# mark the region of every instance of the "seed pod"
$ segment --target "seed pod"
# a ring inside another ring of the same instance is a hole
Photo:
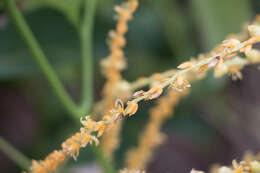
[[[100,123],[98,128],[98,132],[97,137],[98,137],[102,136],[106,128],[106,124],[105,126],[104,123]]]
[[[142,90],[138,91],[133,94],[133,98],[137,98],[144,95],[146,93]]]
[[[163,90],[162,86],[158,85],[153,87],[147,92],[151,94],[144,100],[150,100],[154,99],[158,97],[162,94]]]
[[[193,63],[189,61],[188,61],[186,62],[185,62],[181,64],[176,68],[180,69],[186,69],[192,67]]]
[[[94,121],[87,116],[86,117],[85,119],[87,120],[83,120],[81,117],[80,121],[82,125],[88,129],[92,129],[96,123],[96,121]]]
[[[86,133],[83,137],[82,135],[81,142],[81,147],[85,147],[91,139],[91,135],[87,134]]]
[[[187,88],[191,86],[188,80],[185,79],[182,75],[178,75],[175,80],[171,83],[169,87],[179,92],[180,92]]]
[[[136,103],[135,103],[128,101],[127,106],[125,111],[125,115],[127,115],[131,116],[137,112],[138,108],[138,104]]]
[[[208,67],[208,64],[203,64],[205,65],[200,66],[198,72],[201,73],[205,71]]]

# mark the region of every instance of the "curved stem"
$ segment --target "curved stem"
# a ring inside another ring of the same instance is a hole
[[[68,111],[77,118],[79,118],[79,113],[77,109],[77,107],[71,98],[67,93],[58,77],[57,76],[54,70],[51,66],[34,36],[21,13],[17,8],[14,0],[7,0],[7,7],[9,12],[21,35],[25,41],[35,60],[38,64],[55,92],[57,96],[60,100],[61,102]]]
[[[82,26],[80,36],[81,40],[82,52],[82,68],[83,73],[82,77],[83,85],[83,91],[82,108],[81,112],[85,113],[89,112],[92,105],[93,97],[93,49],[92,45],[93,37],[93,30],[94,20],[96,8],[96,0],[85,0],[85,11],[84,13]]]
[[[0,136],[0,151],[1,149],[3,153],[4,153],[12,160],[23,169],[26,170],[29,168],[30,164],[30,160],[25,156],[17,150],[7,142]]]

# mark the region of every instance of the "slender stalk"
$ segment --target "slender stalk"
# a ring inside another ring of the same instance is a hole
[[[29,168],[30,164],[30,160],[20,152],[16,149],[10,144],[7,142],[0,136],[0,151],[1,149],[3,153],[4,153],[12,160],[23,169],[26,170]]]
[[[82,67],[83,75],[82,73],[83,89],[83,97],[82,101],[81,110],[80,111],[84,114],[89,113],[93,102],[93,48],[93,38],[94,20],[97,0],[85,0],[85,11],[84,13],[82,26],[80,36],[81,40],[82,52]],[[104,171],[107,173],[114,173],[116,172],[113,166],[109,161],[104,155],[102,151],[101,147],[92,147],[91,149],[100,165],[102,166]]]
[[[83,73],[82,77],[83,85],[83,91],[82,108],[81,112],[85,113],[89,112],[92,105],[93,99],[93,49],[93,45],[92,47],[93,41],[93,36],[94,20],[96,8],[96,0],[85,0],[85,11],[84,13],[82,26],[80,36],[81,40],[82,52],[82,68]]]
[[[79,114],[77,108],[75,104],[71,98],[67,93],[58,77],[57,76],[54,70],[51,66],[38,43],[20,11],[16,8],[15,0],[7,0],[7,6],[9,13],[17,27],[21,35],[25,41],[35,60],[37,62],[47,79],[57,96],[66,109],[73,115],[77,118],[79,118]]]

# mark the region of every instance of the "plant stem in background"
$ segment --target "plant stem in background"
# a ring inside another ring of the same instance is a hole
[[[93,36],[94,20],[96,8],[96,0],[85,0],[85,10],[83,18],[82,26],[80,35],[82,51],[82,72],[83,72],[82,76],[83,88],[82,86],[83,91],[82,112],[87,114],[90,110],[92,105],[93,97],[93,52],[93,45],[92,47],[93,41]]]
[[[116,173],[116,171],[113,166],[108,160],[103,153],[105,153],[101,150],[103,149],[99,146],[93,146],[91,149],[92,151],[95,155],[96,159],[98,162],[102,167],[105,173]]]
[[[61,102],[68,111],[78,119],[80,115],[76,105],[75,104],[71,98],[67,93],[61,82],[57,76],[54,70],[51,66],[38,43],[20,11],[17,9],[16,5],[15,0],[7,0],[6,2],[9,13],[17,27],[20,33],[24,39],[35,60],[38,64],[46,77],[48,81],[54,90],[58,98],[59,98]]]
[[[29,167],[31,163],[31,161],[25,156],[16,149],[13,147],[8,143],[0,136],[0,150],[4,153],[12,160],[23,169],[27,170]]]
[[[81,31],[80,36],[81,41],[82,57],[82,71],[83,93],[82,106],[80,111],[83,115],[89,113],[92,106],[93,100],[93,45],[93,36],[94,20],[96,8],[97,0],[85,0],[84,13]],[[110,164],[108,160],[104,155],[102,151],[101,147],[92,147],[91,149],[94,154],[96,159],[102,167],[105,172],[108,173],[114,173],[116,172],[112,164]]]

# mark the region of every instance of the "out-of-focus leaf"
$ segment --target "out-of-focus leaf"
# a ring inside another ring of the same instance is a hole
[[[66,71],[66,80],[72,79],[74,70],[75,72],[75,65],[79,62],[80,52],[78,49],[79,45],[76,32],[72,26],[66,21],[62,15],[55,11],[47,9],[42,9],[33,12],[25,16],[27,21],[32,29],[43,50],[51,64],[62,78]],[[31,77],[36,75],[34,74],[41,74],[41,71],[33,59],[31,54],[28,50],[24,42],[21,37],[18,33],[11,21],[9,21],[7,26],[1,29],[0,36],[0,80],[9,80],[18,79],[26,77]]]
[[[251,12],[250,5],[251,1],[245,0],[207,0],[209,1],[201,0],[193,0],[189,1],[196,21],[195,24],[196,24],[202,38],[202,42],[204,49],[208,50],[212,48],[226,37],[229,33],[235,33],[241,31],[242,26],[245,22],[250,20]]]
[[[171,47],[171,51],[178,57],[182,57],[182,58],[194,55],[195,51],[195,47],[193,43],[192,42],[192,37],[190,36],[191,32],[190,21],[189,23],[188,17],[185,13],[180,7],[176,0],[170,0],[156,1],[152,0],[149,2],[153,3],[153,4],[156,9],[157,10],[162,22],[164,29],[165,34]]]
[[[0,0],[0,11],[4,6],[4,0]]]
[[[30,10],[37,8],[45,7],[49,7],[55,9],[56,9],[65,15],[72,24],[77,27],[80,23],[80,11],[82,3],[82,0],[25,0],[23,1],[23,5],[26,9]]]

